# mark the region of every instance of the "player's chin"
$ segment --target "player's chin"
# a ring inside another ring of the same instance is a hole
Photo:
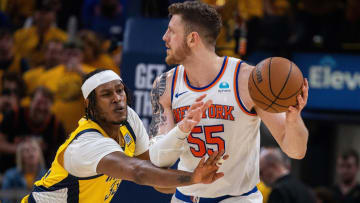
[[[117,120],[113,120],[110,122],[114,125],[118,125],[125,124],[123,123],[127,120],[125,119],[115,119]]]
[[[179,64],[175,62],[177,61],[174,59],[175,58],[170,55],[167,55],[165,59],[166,63],[169,65],[174,65]]]
[[[127,120],[127,115],[125,114],[119,114],[121,115],[117,114],[119,115],[114,115],[112,119],[111,120],[112,123],[115,124],[121,124],[125,121]]]

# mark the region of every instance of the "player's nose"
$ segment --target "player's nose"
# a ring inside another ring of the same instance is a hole
[[[167,29],[162,38],[163,41],[166,41],[167,39],[167,37],[168,29]]]
[[[116,102],[120,102],[122,99],[122,95],[118,94],[119,93],[115,93],[113,97],[113,101]]]

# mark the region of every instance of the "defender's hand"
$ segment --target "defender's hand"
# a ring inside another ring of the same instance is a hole
[[[209,100],[205,102],[201,101],[206,97],[206,94],[199,96],[191,106],[185,114],[185,115],[184,119],[180,122],[179,122],[178,126],[181,131],[185,133],[190,132],[200,121],[202,117],[204,111],[209,108],[212,103],[212,100]]]
[[[220,178],[224,176],[224,173],[217,173],[217,172],[219,168],[218,164],[217,164],[220,159],[226,160],[228,157],[228,155],[223,156],[224,152],[224,150],[219,151],[221,152],[216,151],[210,155],[208,159],[205,162],[205,157],[203,157],[200,161],[198,165],[195,169],[192,176],[193,183],[199,183],[208,184],[212,183]]]

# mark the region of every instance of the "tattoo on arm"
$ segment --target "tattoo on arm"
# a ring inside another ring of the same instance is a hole
[[[178,177],[177,180],[181,183],[187,183],[191,181],[191,176],[187,175],[182,175]]]
[[[166,116],[164,114],[164,109],[162,105],[160,103],[160,98],[164,93],[166,89],[166,84],[167,72],[165,72],[156,79],[155,84],[151,91],[151,100],[153,113],[152,114],[152,118],[149,129],[149,134],[150,138],[151,138],[157,135],[160,126],[165,124],[166,120]]]

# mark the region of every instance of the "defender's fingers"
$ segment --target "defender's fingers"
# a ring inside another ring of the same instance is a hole
[[[221,150],[220,150],[215,158],[215,160],[213,161],[217,162],[221,159],[224,153],[224,149],[223,149]]]
[[[218,160],[217,160],[216,164],[217,166],[221,166],[224,162],[226,160],[229,158],[229,155],[225,155],[223,156]]]
[[[214,165],[214,161],[219,153],[218,151],[214,151],[209,157],[206,162],[207,165]]]
[[[205,157],[202,157],[198,165],[200,167],[204,167],[205,163]]]

